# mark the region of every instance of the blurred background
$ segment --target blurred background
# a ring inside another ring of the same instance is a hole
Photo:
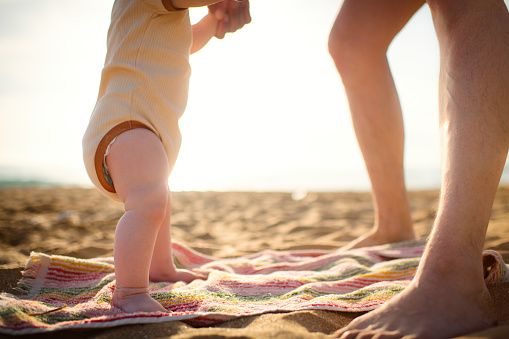
[[[370,186],[362,158],[356,141],[342,84],[327,50],[328,35],[342,2],[337,0],[306,1],[302,0],[251,0],[252,23],[222,40],[215,39],[201,51],[191,57],[192,74],[188,107],[180,123],[183,141],[178,161],[170,178],[170,187],[174,190],[263,191],[368,191]],[[0,186],[13,185],[43,184],[91,187],[82,162],[81,139],[96,101],[106,49],[106,38],[113,0],[0,0]],[[438,88],[439,52],[429,10],[425,4],[391,44],[388,55],[403,109],[406,134],[405,162],[407,186],[411,189],[438,188],[440,183],[437,94]],[[206,13],[206,9],[191,9],[192,22],[196,22]],[[509,182],[506,172],[501,182]]]

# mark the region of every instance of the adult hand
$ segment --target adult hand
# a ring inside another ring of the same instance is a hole
[[[251,19],[249,7],[249,0],[240,1],[230,0],[224,0],[215,4],[208,6],[210,12],[215,16],[219,23],[215,36],[219,39],[223,39],[226,33],[234,32],[241,28],[246,24],[250,23]]]

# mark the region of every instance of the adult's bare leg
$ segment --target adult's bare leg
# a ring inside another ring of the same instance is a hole
[[[375,216],[374,226],[370,233],[351,242],[344,249],[377,245],[415,239],[405,184],[403,164],[404,138],[403,119],[399,100],[387,59],[387,50],[393,39],[418,9],[424,4],[424,0],[370,0],[366,1],[346,0],[343,4],[329,37],[329,51],[341,76],[349,102],[353,124],[371,182]]]
[[[507,95],[509,78],[509,14],[503,0],[467,0],[449,1],[430,0],[429,4],[440,45],[441,57],[440,86],[440,119],[442,154],[442,189],[439,210],[432,234],[415,278],[405,291],[378,309],[354,320],[351,324],[336,334],[342,338],[369,337],[397,338],[408,336],[420,338],[447,338],[483,329],[494,325],[496,319],[492,313],[490,296],[484,283],[482,265],[482,250],[494,198],[509,148],[509,99]]]

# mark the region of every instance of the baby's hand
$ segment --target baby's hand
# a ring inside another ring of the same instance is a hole
[[[209,12],[213,14],[218,21],[218,26],[216,32],[215,37],[222,40],[227,33],[235,32],[246,24],[250,23],[251,19],[249,7],[249,0],[240,1],[232,0],[223,0],[223,1],[209,6]]]

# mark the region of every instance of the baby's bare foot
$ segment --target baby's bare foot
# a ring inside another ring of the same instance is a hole
[[[491,310],[491,298],[486,288],[475,293],[466,295],[456,290],[444,288],[439,285],[432,289],[424,288],[413,282],[404,292],[379,308],[356,319],[347,326],[335,333],[335,337],[343,339],[360,337],[367,338],[449,338],[481,330],[495,325],[496,321]]]
[[[112,304],[116,307],[127,313],[144,312],[167,312],[160,303],[150,297],[148,293],[148,288],[128,288],[116,287],[113,295],[113,299]]]
[[[392,233],[377,231],[372,230],[368,233],[355,239],[346,245],[340,248],[344,251],[357,248],[376,246],[390,243],[394,243],[412,240],[414,240],[415,236],[413,230],[409,231],[404,231]]]
[[[189,283],[197,279],[204,279],[204,280],[208,277],[204,274],[183,269],[171,269],[171,268],[165,271],[159,271],[151,270],[150,275],[150,280],[156,282],[174,282],[181,281]]]

